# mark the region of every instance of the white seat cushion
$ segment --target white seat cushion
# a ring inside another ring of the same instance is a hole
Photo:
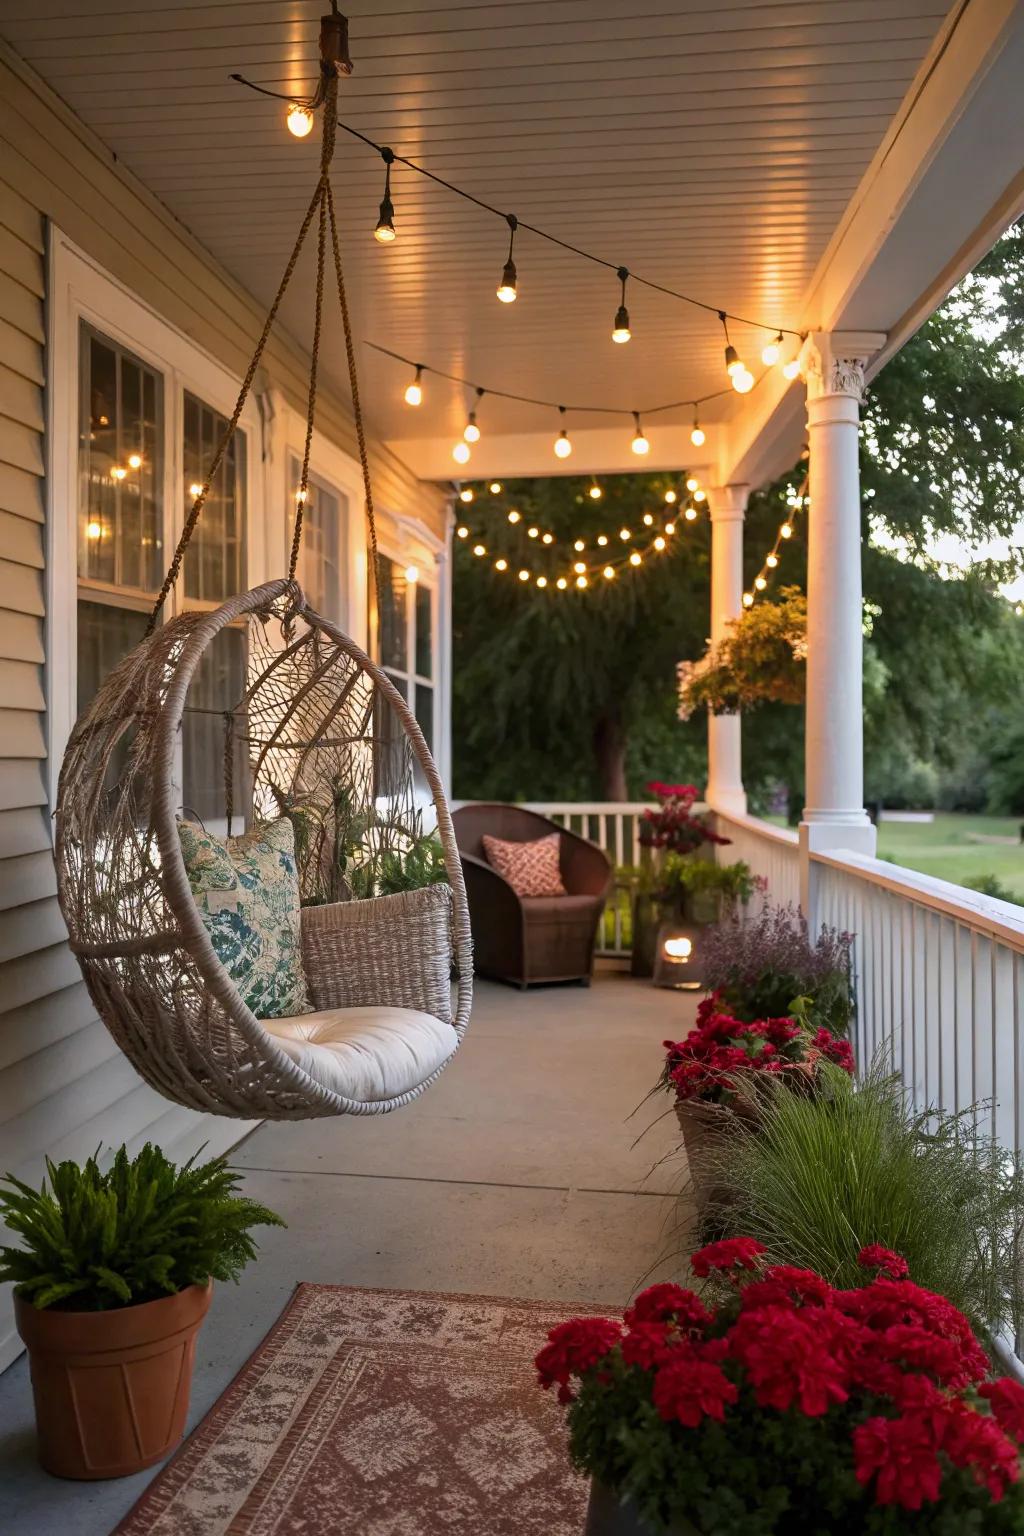
[[[453,1026],[427,1013],[392,1006],[361,1006],[325,1010],[291,1017],[260,1020],[266,1030],[297,1065],[323,1087],[350,1100],[370,1103],[398,1097],[418,1087],[453,1054],[459,1041]]]

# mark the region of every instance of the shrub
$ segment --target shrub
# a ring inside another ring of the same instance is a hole
[[[719,993],[723,1006],[736,1017],[748,1021],[790,1014],[798,998],[807,1000],[805,1011],[815,1026],[825,1025],[836,1034],[848,1033],[854,1010],[851,963],[852,936],[827,927],[812,941],[805,920],[794,907],[766,905],[759,916],[745,922],[733,916],[710,931],[704,941],[701,972],[709,990]]]
[[[718,1221],[724,1231],[749,1233],[764,1243],[773,1261],[813,1268],[836,1285],[850,1287],[859,1283],[858,1251],[875,1242],[904,1255],[917,1282],[950,1298],[982,1330],[1004,1329],[1014,1335],[1024,1328],[1024,1173],[1016,1158],[975,1133],[971,1113],[950,1116],[914,1114],[900,1080],[876,1064],[857,1086],[844,1073],[823,1067],[815,1097],[779,1091],[774,1082],[759,1083],[757,1133],[745,1136],[740,1127],[708,1154],[713,1182],[722,1193]]]
[[[122,1145],[107,1172],[101,1171],[95,1155],[84,1164],[46,1162],[50,1191],[45,1184],[37,1191],[8,1174],[0,1183],[0,1218],[21,1237],[22,1246],[0,1248],[0,1281],[14,1282],[17,1293],[38,1307],[80,1311],[99,1311],[144,1303],[214,1279],[235,1281],[257,1250],[249,1230],[256,1225],[284,1225],[280,1218],[262,1206],[235,1193],[241,1177],[228,1169],[224,1158],[198,1164],[195,1156],[179,1169],[158,1148],[148,1143],[133,1160]]]
[[[733,1536],[818,1536],[825,1532],[878,1536],[956,1536],[967,1531],[1001,1536],[1024,1528],[1019,1444],[1024,1438],[1024,1387],[1010,1379],[987,1381],[988,1363],[964,1316],[944,1298],[913,1284],[899,1255],[876,1249],[863,1252],[862,1287],[840,1292],[810,1270],[765,1265],[762,1245],[746,1236],[711,1244],[690,1259],[694,1274],[717,1279],[725,1297],[712,1311],[694,1291],[663,1283],[644,1291],[620,1321],[595,1317],[570,1320],[552,1330],[536,1361],[541,1386],[556,1386],[567,1411],[571,1455],[575,1465],[633,1503],[655,1528]]]

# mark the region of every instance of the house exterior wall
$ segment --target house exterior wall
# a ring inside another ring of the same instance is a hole
[[[52,508],[47,476],[48,452],[48,392],[63,359],[47,355],[48,252],[57,231],[142,303],[240,379],[262,326],[262,311],[12,54],[0,48],[0,1170],[38,1180],[44,1155],[81,1158],[101,1144],[154,1140],[179,1157],[206,1143],[210,1153],[227,1149],[246,1131],[244,1124],[198,1116],[168,1103],[143,1084],[96,1017],[68,945],[56,900],[51,848],[53,761],[63,744],[52,725],[51,688],[65,661],[58,655],[60,627],[48,613],[48,549],[63,560],[67,508]],[[447,508],[438,489],[418,482],[380,445],[371,445],[371,466],[383,539],[401,548],[428,546],[436,552],[438,580],[446,575]],[[305,356],[286,337],[273,337],[264,358],[264,385],[282,423],[304,408]],[[325,453],[355,457],[355,431],[343,401],[321,390],[317,420]],[[7,1298],[0,1298],[0,1369],[18,1352]],[[276,438],[277,473],[290,443],[288,434]]]

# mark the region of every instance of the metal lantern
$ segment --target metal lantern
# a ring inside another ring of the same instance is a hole
[[[681,922],[665,922],[658,929],[653,979],[656,986],[684,990],[702,990],[701,969],[704,927],[698,924]]]

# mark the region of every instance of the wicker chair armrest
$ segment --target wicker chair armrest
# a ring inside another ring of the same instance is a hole
[[[560,863],[563,881],[569,893],[575,895],[591,895],[602,902],[606,901],[612,885],[613,877],[612,865],[606,854],[594,843],[566,829],[561,829]]]
[[[519,923],[521,909],[520,897],[507,879],[484,859],[460,851],[460,856],[471,910],[486,911],[489,920]]]
[[[453,912],[452,889],[446,884],[437,884],[417,890],[377,898],[303,908],[302,915],[303,958],[310,995],[317,1010],[363,1006],[396,1006],[428,1013],[451,1024],[452,1020]]]

